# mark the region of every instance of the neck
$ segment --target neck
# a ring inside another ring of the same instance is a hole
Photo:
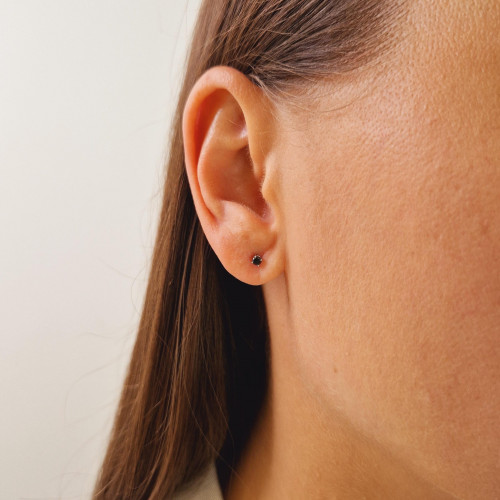
[[[380,445],[365,437],[357,431],[335,410],[325,408],[308,390],[300,376],[300,371],[293,361],[295,359],[291,347],[293,337],[287,329],[284,311],[268,301],[266,295],[270,333],[271,362],[268,394],[254,429],[224,495],[226,500],[307,498],[311,499],[340,498],[361,498],[450,499],[449,495],[438,491],[409,470]]]

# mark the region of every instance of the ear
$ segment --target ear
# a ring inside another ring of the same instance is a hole
[[[239,71],[226,66],[215,66],[206,71],[193,86],[185,106],[183,116],[183,132],[185,165],[195,207],[202,227],[209,243],[227,271],[241,281],[253,285],[260,285],[277,277],[284,269],[283,237],[279,232],[275,192],[277,175],[273,175],[271,156],[274,138],[270,103],[261,90]],[[257,266],[251,262],[254,255],[262,256],[262,263]]]

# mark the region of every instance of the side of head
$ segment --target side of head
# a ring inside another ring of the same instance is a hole
[[[161,498],[187,485],[215,456],[229,469],[237,462],[265,394],[269,362],[286,364],[326,411],[346,419],[361,434],[384,448],[436,487],[462,498],[490,498],[498,488],[499,402],[500,239],[499,62],[498,30],[500,10],[494,0],[476,1],[473,6],[456,1],[388,2],[351,0],[333,2],[316,0],[219,1],[203,2],[173,128],[162,212],[141,323],[111,442],[94,498],[116,498],[128,491],[139,491],[138,498]],[[263,257],[261,266],[251,264],[255,253]]]

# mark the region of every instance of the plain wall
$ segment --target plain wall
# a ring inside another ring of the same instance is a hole
[[[0,499],[89,498],[105,448],[139,319],[160,206],[164,163],[171,116],[179,88],[186,47],[200,1],[196,0],[0,0],[0,402]]]

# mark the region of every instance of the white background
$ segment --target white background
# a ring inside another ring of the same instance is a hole
[[[0,0],[0,500],[89,498],[102,457],[139,320],[160,205],[163,171],[170,120],[178,91],[187,43],[200,0]]]

